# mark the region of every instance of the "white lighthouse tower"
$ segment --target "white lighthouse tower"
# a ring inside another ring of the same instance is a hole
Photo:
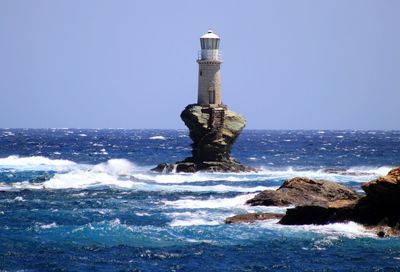
[[[222,61],[219,49],[220,37],[211,31],[210,29],[207,33],[200,37],[201,49],[198,56],[199,70],[198,97],[198,104],[205,106],[218,106],[222,104],[221,99],[221,85],[220,66]]]

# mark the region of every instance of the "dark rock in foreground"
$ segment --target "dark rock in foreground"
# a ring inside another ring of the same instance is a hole
[[[239,223],[250,223],[261,220],[276,219],[281,219],[284,215],[284,214],[264,213],[250,213],[246,214],[242,214],[229,217],[226,218],[225,221],[226,224]]]
[[[192,141],[192,156],[174,164],[160,164],[151,170],[158,172],[191,172],[202,171],[225,172],[245,172],[256,171],[255,169],[244,165],[232,158],[230,154],[233,145],[239,135],[245,126],[245,120],[241,115],[231,111],[225,106],[218,107],[208,106],[202,106],[194,104],[187,106],[181,114],[181,118],[189,129],[189,134]]]
[[[376,232],[379,237],[394,236],[400,236],[400,167],[390,171],[387,175],[363,184],[361,188],[365,191],[366,195],[361,197],[351,190],[343,186],[330,181],[318,181],[302,178],[295,178],[285,182],[277,191],[264,191],[246,203],[253,205],[276,205],[280,206],[289,205],[296,205],[295,208],[288,209],[286,213],[278,223],[288,225],[323,224],[352,221],[362,224],[372,231]],[[252,214],[245,214],[229,218],[252,218]],[[244,220],[241,222],[248,222]]]
[[[329,205],[299,206],[292,209],[288,209],[286,215],[281,219],[280,223],[285,224],[324,224],[337,222],[352,221],[371,227],[388,227],[393,228],[392,234],[400,230],[400,167],[390,171],[387,175],[363,184],[362,188],[367,195],[357,200],[327,203]]]
[[[261,206],[287,206],[291,205],[300,206],[307,206],[314,205],[326,206],[331,202],[339,200],[355,200],[361,197],[350,189],[344,186],[334,182],[325,180],[314,180],[306,178],[297,177],[286,181],[283,184],[278,190],[267,190],[260,193],[253,198],[245,202],[253,206],[263,205]]]
[[[357,204],[357,200],[339,200],[328,204],[320,205],[316,205],[298,206],[292,209],[288,209],[284,217],[280,221],[279,223],[285,225],[299,225],[314,224],[318,225],[331,223],[336,222],[342,222],[349,221],[353,217],[354,213],[354,209]]]

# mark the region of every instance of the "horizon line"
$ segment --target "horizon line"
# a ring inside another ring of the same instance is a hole
[[[189,130],[186,128],[95,128],[73,127],[0,127],[0,130],[178,130]],[[295,128],[294,129],[288,128],[244,128],[243,131],[247,130],[252,131],[400,131],[400,127],[399,129],[361,129],[357,128],[357,129],[346,128],[340,129],[336,128],[332,129],[323,129],[313,128],[309,129],[309,128],[305,129]]]

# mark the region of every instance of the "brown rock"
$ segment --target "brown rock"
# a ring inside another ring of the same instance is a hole
[[[226,224],[241,223],[250,223],[261,220],[276,219],[281,219],[283,216],[283,214],[263,213],[248,213],[246,214],[241,214],[226,218],[225,221]]]
[[[344,186],[334,182],[325,180],[314,180],[306,178],[297,177],[286,181],[284,183],[280,188],[275,191],[269,190],[264,191],[257,195],[252,199],[248,200],[247,203],[253,206],[261,205],[266,206],[287,206],[291,205],[300,206],[326,206],[331,202],[338,200],[357,200],[360,196],[350,189]]]
[[[279,223],[289,225],[316,224],[324,224],[336,222],[350,221],[354,221],[369,227],[375,231],[379,237],[394,236],[399,236],[400,232],[400,214],[399,210],[400,204],[400,190],[399,186],[400,180],[400,167],[390,171],[387,175],[361,185],[366,192],[366,196],[362,197],[335,200],[331,202],[317,202],[310,200],[311,204],[299,206],[292,209],[288,209],[285,216],[281,219]],[[305,197],[310,197],[306,193]]]
[[[400,176],[400,167],[396,168],[395,168],[389,171],[388,176],[392,176],[396,177],[399,182]]]
[[[362,223],[368,225],[374,225],[387,226],[391,227],[395,230],[400,230],[400,214],[399,210],[400,204],[400,167],[391,170],[387,175],[378,178],[372,181],[363,184],[362,188],[366,193],[366,197],[361,201],[357,207],[357,220]]]
[[[367,197],[371,198],[371,199],[378,203],[384,203],[396,205],[400,205],[400,167],[392,170],[385,176],[381,177],[377,179],[363,184],[362,188],[366,193]]]

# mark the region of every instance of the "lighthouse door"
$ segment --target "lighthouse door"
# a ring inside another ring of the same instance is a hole
[[[215,104],[215,90],[211,88],[209,91],[209,104]]]

